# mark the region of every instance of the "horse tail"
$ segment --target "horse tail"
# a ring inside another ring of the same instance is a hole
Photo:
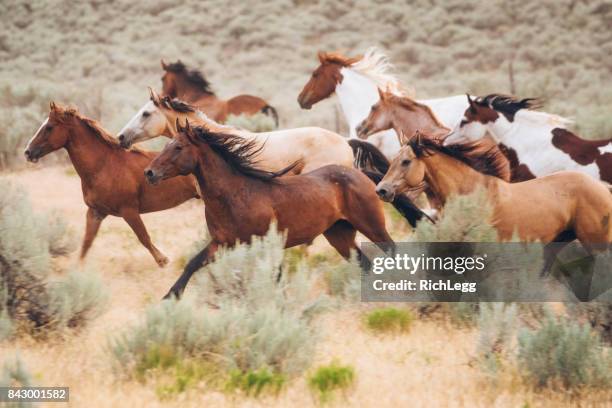
[[[276,128],[278,128],[279,124],[279,119],[277,110],[272,106],[268,104],[266,104],[261,110],[261,112],[267,116],[271,116],[273,119],[275,123]]]
[[[355,139],[350,139],[348,142],[353,150],[355,161],[355,167],[362,171],[371,180],[377,185],[383,178],[388,169],[390,164],[388,160],[380,150],[370,143]],[[396,196],[392,204],[397,211],[405,218],[412,227],[416,227],[418,221],[425,217],[433,222],[433,220],[412,202],[412,201],[406,194],[401,194]]]

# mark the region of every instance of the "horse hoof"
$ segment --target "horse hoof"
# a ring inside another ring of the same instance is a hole
[[[164,267],[169,264],[169,258],[168,258],[164,256],[164,257],[161,258],[156,260],[157,263],[159,267],[163,268]]]

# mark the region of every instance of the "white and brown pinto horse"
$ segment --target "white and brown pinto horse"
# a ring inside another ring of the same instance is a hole
[[[278,171],[297,161],[303,163],[292,170],[293,174],[297,174],[310,171],[331,164],[336,164],[348,167],[353,167],[353,152],[345,138],[333,132],[318,127],[308,127],[257,133],[219,124],[193,106],[176,99],[161,97],[151,90],[150,99],[124,127],[120,132],[119,139],[122,147],[127,148],[134,144],[163,135],[172,138],[177,136],[177,120],[184,125],[187,119],[192,125],[205,126],[212,131],[225,133],[242,137],[247,141],[255,140],[261,147],[258,157],[258,165],[263,169],[271,171]]]
[[[482,139],[487,132],[499,145],[511,161],[514,180],[526,180],[547,175],[562,170],[571,170],[587,174],[597,180],[612,184],[612,139],[600,140],[586,140],[579,137],[566,128],[572,122],[559,116],[533,110],[538,102],[533,99],[518,100],[508,96],[493,94],[481,98],[473,99],[469,95],[466,100],[469,104],[462,119],[446,139],[445,144],[464,143]]]
[[[165,72],[162,78],[163,93],[172,98],[178,98],[196,106],[210,117],[217,122],[224,122],[230,114],[235,115],[251,115],[262,113],[272,117],[278,128],[278,115],[276,109],[263,99],[259,97],[245,94],[236,96],[227,100],[220,99],[213,91],[209,82],[200,71],[187,68],[180,60],[174,63],[167,64],[162,59],[161,64]]]
[[[379,100],[378,88],[388,90],[392,93],[402,96],[406,94],[400,83],[390,72],[391,65],[386,56],[375,48],[371,48],[362,56],[350,58],[337,53],[320,52],[318,56],[320,64],[314,71],[310,79],[301,92],[298,98],[298,102],[303,109],[309,109],[318,102],[336,93],[349,128],[349,138],[357,138],[356,128],[368,115],[372,106]],[[429,107],[440,121],[447,127],[451,129],[458,123],[468,105],[464,95],[459,95],[437,99],[419,100],[419,102]],[[398,152],[400,147],[397,136],[393,130],[388,130],[371,136],[368,140],[380,150],[391,160]]]
[[[480,142],[442,146],[438,142],[418,136],[403,145],[399,155],[393,160],[387,174],[377,187],[377,192],[382,199],[390,201],[395,195],[417,187],[425,182],[444,203],[451,196],[468,194],[479,188],[485,189],[492,209],[492,224],[497,230],[500,241],[510,241],[516,232],[521,240],[527,242],[539,241],[543,243],[559,242],[566,243],[577,238],[587,250],[600,250],[608,248],[612,241],[612,196],[603,184],[582,173],[565,171],[519,183],[509,183],[496,176],[499,168],[501,152],[492,150],[477,158],[469,154]],[[556,250],[563,246],[557,245]]]

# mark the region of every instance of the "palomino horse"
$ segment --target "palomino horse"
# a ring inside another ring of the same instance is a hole
[[[82,260],[89,250],[102,222],[107,215],[122,217],[132,229],[140,241],[149,251],[159,266],[163,268],[169,261],[152,243],[140,214],[168,209],[176,206],[190,199],[199,197],[194,177],[178,177],[153,187],[145,182],[143,171],[157,153],[138,150],[125,151],[97,122],[77,114],[77,110],[62,108],[51,102],[49,115],[25,148],[25,156],[29,161],[34,162],[49,153],[61,148],[65,148],[81,180],[84,201],[87,206],[86,229],[80,256]]]
[[[460,121],[444,143],[462,143],[482,139],[487,131],[506,153],[511,160],[513,171],[513,179],[526,180],[550,174],[562,170],[571,170],[581,172],[612,185],[612,139],[600,140],[585,140],[570,132],[566,127],[572,122],[559,116],[533,110],[537,105],[537,100],[531,99],[518,100],[508,96],[494,94],[473,100],[469,95],[467,99],[469,105]]]
[[[309,109],[318,102],[329,97],[335,92],[337,95],[348,125],[351,139],[356,137],[356,128],[362,120],[366,118],[371,108],[379,99],[377,88],[388,89],[394,94],[402,95],[406,93],[397,79],[389,73],[391,66],[387,57],[375,48],[371,48],[362,56],[350,58],[337,53],[331,53],[319,52],[318,57],[321,65],[316,69],[298,97],[298,102],[303,109]],[[460,120],[463,113],[468,106],[463,95],[443,98],[423,100],[419,101],[432,110],[444,126],[451,128]],[[400,146],[396,135],[390,130],[373,136],[369,141],[382,151],[390,160],[398,153]]]
[[[324,129],[313,127],[292,129],[261,133],[254,133],[244,130],[218,124],[193,107],[178,100],[167,97],[161,98],[151,90],[150,100],[128,123],[121,132],[119,138],[122,146],[126,148],[135,143],[160,135],[175,137],[177,133],[177,121],[183,123],[187,120],[196,125],[203,125],[215,132],[230,134],[240,137],[247,141],[254,141],[262,147],[258,157],[258,167],[271,171],[277,171],[299,160],[301,165],[293,167],[291,174],[305,173],[330,164],[342,165],[352,168],[353,154],[345,138]],[[392,204],[408,221],[413,226],[425,215],[407,196],[399,196]],[[375,183],[380,182],[385,171],[361,168]]]
[[[262,147],[258,159],[258,166],[266,170],[275,171],[279,170],[298,160],[302,161],[301,165],[294,168],[293,173],[307,172],[329,164],[336,164],[352,167],[353,153],[345,138],[335,133],[321,128],[309,127],[257,133],[218,124],[194,107],[179,100],[166,97],[160,97],[151,90],[150,100],[140,110],[124,127],[120,132],[119,139],[122,146],[126,148],[136,143],[161,135],[169,137],[175,137],[177,133],[176,128],[178,119],[183,125],[187,119],[193,124],[203,125],[214,131],[235,135],[249,141],[254,141]]]
[[[258,150],[257,144],[252,141],[245,143],[244,139],[234,135],[214,133],[203,127],[191,128],[187,122],[186,128],[179,128],[179,135],[171,141],[145,171],[148,180],[153,183],[180,175],[196,174],[205,204],[205,216],[211,239],[210,243],[188,263],[183,272],[166,296],[180,296],[193,273],[211,260],[216,250],[222,246],[232,246],[237,242],[249,242],[253,235],[261,236],[266,233],[271,222],[276,221],[279,229],[287,232],[286,247],[309,243],[321,233],[343,257],[348,258],[351,250],[359,251],[355,240],[356,232],[360,232],[383,248],[395,246],[385,228],[385,219],[381,201],[376,197],[375,186],[362,172],[342,166],[332,165],[321,168],[307,174],[289,177],[278,177],[290,171],[292,166],[275,173],[258,169],[253,166],[253,160]]]
[[[377,188],[377,193],[385,200],[391,200],[394,195],[426,183],[444,203],[450,196],[467,194],[478,188],[485,188],[493,211],[491,221],[501,241],[509,241],[516,232],[522,241],[558,242],[567,243],[577,238],[587,250],[606,249],[612,241],[612,196],[603,184],[581,173],[564,171],[532,180],[516,183],[509,183],[498,177],[501,152],[492,149],[479,158],[469,154],[477,147],[477,143],[442,146],[435,141],[418,136],[403,146],[398,156],[394,159],[388,172]],[[557,245],[554,252],[558,252],[563,245]],[[553,258],[546,258],[548,263]]]
[[[261,112],[273,118],[278,128],[278,115],[276,109],[261,98],[247,94],[239,95],[227,100],[219,99],[212,90],[210,84],[205,78],[200,71],[187,68],[180,60],[174,63],[166,64],[162,59],[161,64],[165,73],[162,77],[163,93],[172,98],[179,98],[196,106],[214,120],[218,122],[224,122],[229,114],[238,115],[253,115]]]

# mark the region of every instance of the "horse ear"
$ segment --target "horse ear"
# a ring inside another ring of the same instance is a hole
[[[474,100],[473,100],[469,94],[466,94],[466,96],[468,100],[470,110],[472,113],[476,113],[476,104]]]
[[[404,130],[400,130],[399,137],[400,144],[403,146],[404,145],[408,145],[411,139],[412,138],[407,137],[403,131]]]
[[[168,67],[163,58],[160,61],[162,69],[165,71],[166,71]]]
[[[150,95],[150,99],[153,103],[157,105],[159,102],[159,98],[158,96],[153,89],[150,86],[146,87],[148,88]]]
[[[53,101],[51,101],[49,106],[51,111],[55,111],[57,110],[57,106],[55,102]]]
[[[326,53],[322,51],[319,51],[317,55],[320,62],[320,63],[324,63],[326,59]]]
[[[181,125],[179,118],[178,116],[175,121],[176,127],[178,133],[182,133],[184,130],[184,129]]]
[[[377,88],[379,96],[381,101],[384,101],[385,99],[385,93],[381,88]]]
[[[186,117],[185,122],[185,128],[184,126],[185,131],[189,131],[191,129],[190,124],[188,119]]]

